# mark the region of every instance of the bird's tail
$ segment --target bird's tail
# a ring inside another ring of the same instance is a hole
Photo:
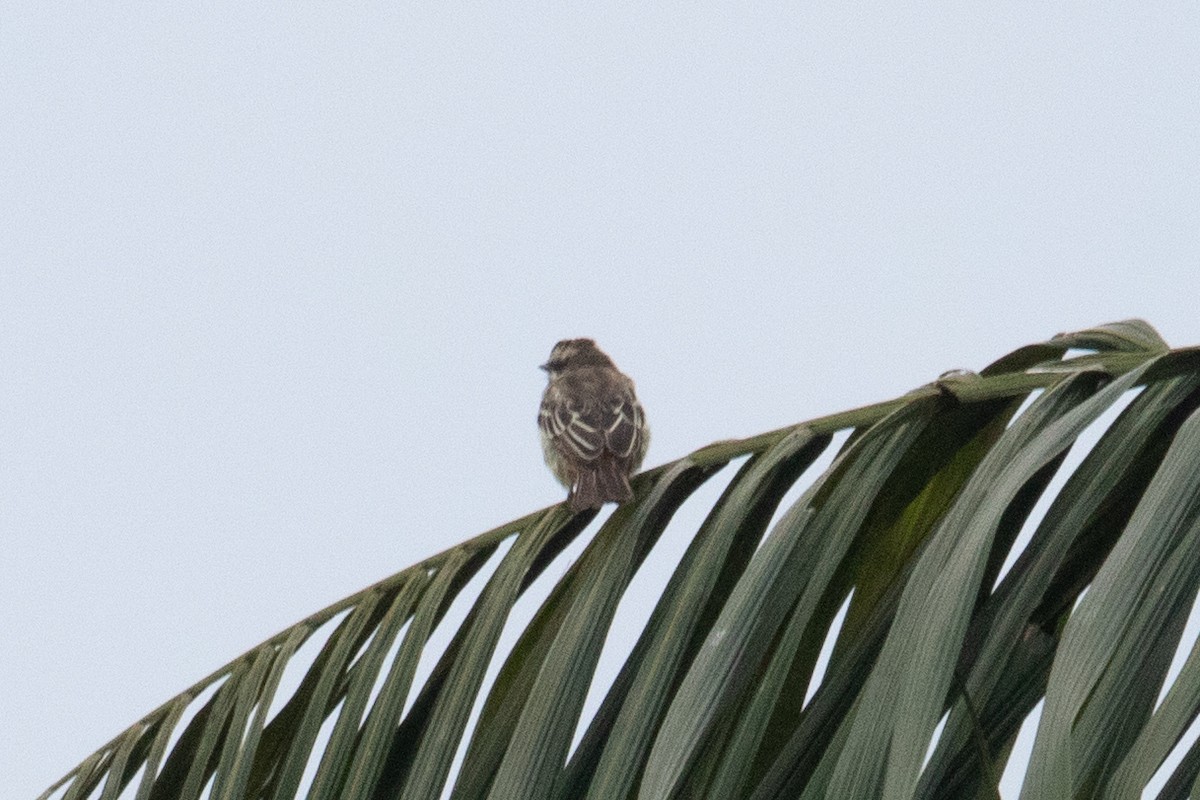
[[[581,470],[571,500],[571,508],[575,511],[600,507],[606,502],[622,503],[632,499],[633,494],[629,481],[621,464],[614,459],[602,459],[595,469]]]

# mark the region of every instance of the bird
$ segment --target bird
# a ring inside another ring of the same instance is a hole
[[[628,479],[641,465],[649,444],[650,434],[643,409],[636,397],[634,382],[617,368],[613,360],[589,338],[564,339],[555,344],[547,362],[540,367],[548,373],[548,382],[541,401],[538,420],[544,458],[552,473],[568,490],[568,500],[573,511],[598,508],[607,502],[624,503],[634,496]]]

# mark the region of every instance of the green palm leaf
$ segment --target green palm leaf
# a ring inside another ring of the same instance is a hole
[[[1200,581],[1200,350],[1171,350],[1147,324],[1129,320],[1023,347],[980,373],[953,373],[896,400],[709,447],[638,477],[635,500],[616,510],[548,593],[510,653],[497,650],[515,603],[595,517],[555,506],[483,534],[316,613],[238,658],[139,721],[66,775],[42,797],[168,800],[307,797],[370,800],[386,798],[657,800],[700,797],[805,798],[992,798],[1022,722],[1040,701],[1045,703],[1020,798],[1137,798],[1200,712],[1200,645],[1158,703]],[[630,583],[642,567],[672,574],[622,668],[571,749],[604,642]],[[676,512],[702,483],[745,456],[678,563],[655,563],[650,552]],[[470,606],[426,680],[415,688],[418,662],[456,599]],[[1200,748],[1192,746],[1164,780],[1163,797],[1188,797],[1200,773]],[[1083,432],[1125,401],[1124,408],[1075,467],[1066,456]],[[850,432],[827,469],[813,466],[838,432]],[[1040,518],[1030,516],[1056,476],[1063,483]],[[304,669],[297,686],[278,697],[288,667]],[[321,643],[310,664],[296,655],[309,640]],[[476,597],[460,597],[473,578],[485,579]],[[1015,560],[1009,556],[1023,528],[1029,536]]]

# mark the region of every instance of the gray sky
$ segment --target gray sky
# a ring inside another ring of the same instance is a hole
[[[456,12],[443,4],[17,3],[0,10],[0,494],[0,755],[7,795],[30,798],[138,717],[238,654],[313,611],[441,549],[563,496],[541,461],[534,419],[544,377],[536,368],[559,337],[593,335],[636,380],[654,432],[647,465],[676,458],[716,439],[745,435],[899,394],[953,367],[977,368],[1013,348],[1068,329],[1142,315],[1176,346],[1200,343],[1196,282],[1200,253],[1200,12],[1193,2],[1098,8],[1096,4],[928,4],[901,10],[849,4],[691,4],[666,10],[627,4],[495,4]]]

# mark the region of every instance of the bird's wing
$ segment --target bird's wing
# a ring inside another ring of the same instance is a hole
[[[604,398],[601,404],[601,413],[597,415],[604,434],[605,443],[610,451],[622,459],[630,458],[639,448],[640,439],[643,434],[643,410],[631,390],[624,390]]]
[[[578,458],[588,461],[596,459],[603,453],[606,435],[602,410],[603,406],[594,402],[585,402],[565,396],[562,392],[548,391],[539,412],[539,425],[561,450],[573,452]]]
[[[638,458],[637,454],[643,452],[645,431],[643,410],[636,398],[631,382],[627,380],[597,391],[595,384],[582,389],[576,387],[563,391],[552,385],[545,394],[539,416],[539,425],[561,451],[571,453],[585,461],[592,461],[607,453],[622,460]]]

